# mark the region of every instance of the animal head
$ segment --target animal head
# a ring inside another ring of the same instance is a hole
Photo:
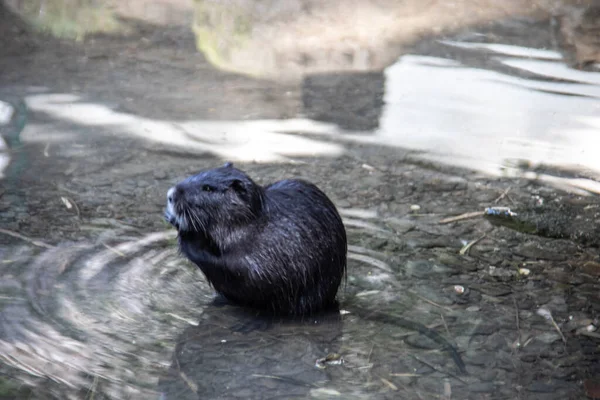
[[[258,217],[262,208],[263,192],[261,187],[252,181],[250,177],[242,171],[234,167],[231,162],[227,162],[223,166],[201,172],[185,179],[168,190],[167,197],[167,205],[164,218],[181,232],[198,233],[209,236],[217,230],[234,229],[237,225],[247,223]]]

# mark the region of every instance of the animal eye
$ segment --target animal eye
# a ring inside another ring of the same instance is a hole
[[[213,190],[213,188],[209,185],[203,185],[202,190],[206,192],[212,192]]]

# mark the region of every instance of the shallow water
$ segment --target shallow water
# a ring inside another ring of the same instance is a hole
[[[573,60],[596,53],[574,54],[558,42],[562,35],[587,45],[585,29],[566,31],[586,10],[559,1],[532,8],[516,1],[502,10],[485,2],[433,2],[434,7],[405,1],[403,8],[385,0],[377,6],[356,0],[356,7],[365,14],[346,13],[334,0],[327,6],[276,1],[257,11],[258,2],[240,2],[240,9],[216,9],[213,2],[132,2],[126,6],[107,2],[7,1],[0,23],[13,39],[0,41],[0,178],[0,357],[3,363],[0,394],[6,398],[237,398],[570,399],[599,397],[598,327],[600,262],[596,247],[599,166],[595,152],[600,136],[600,75],[594,62],[576,70]],[[293,175],[311,180],[331,196],[343,216],[349,239],[348,283],[340,292],[340,312],[304,321],[263,321],[234,307],[213,304],[213,293],[200,272],[177,253],[175,234],[161,219],[167,189],[178,179],[226,160],[232,160],[262,184]],[[491,206],[506,206],[552,226],[553,238],[531,235],[494,225],[477,213]],[[400,322],[399,317],[420,323],[443,335],[459,351],[469,375],[462,375],[452,357],[438,345]],[[220,48],[209,47],[211,34],[197,17],[202,12],[223,22],[216,30],[244,27],[244,41],[224,40]],[[361,17],[389,28],[375,35]],[[405,19],[402,28],[392,30],[389,15]],[[114,14],[135,19],[135,23],[115,22]],[[99,27],[111,27],[104,35],[87,36]],[[355,23],[353,34],[345,38],[347,21]],[[333,354],[330,365],[317,361]],[[326,25],[318,42],[312,36]],[[285,19],[293,15],[303,26]],[[469,213],[453,222],[445,219]]]

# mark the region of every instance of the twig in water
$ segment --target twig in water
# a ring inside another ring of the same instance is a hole
[[[537,310],[537,314],[544,317],[545,318],[551,322],[554,327],[560,335],[564,343],[566,344],[566,339],[559,327],[555,321],[550,311],[544,308],[541,308]]]
[[[126,257],[126,255],[122,252],[113,247],[112,247],[105,243],[103,243],[101,244],[109,250],[122,257]]]
[[[486,237],[486,234],[485,234],[480,237],[470,242],[461,249],[459,253],[461,255],[467,255],[471,247]]]
[[[81,218],[81,215],[80,210],[78,206],[75,201],[70,198],[65,196],[61,196],[61,200],[67,209],[69,209],[73,207],[75,210],[78,218]]]
[[[444,378],[444,383],[443,387],[444,389],[442,397],[443,400],[450,400],[452,395],[451,385],[450,381],[446,378]]]
[[[494,201],[494,203],[497,203],[505,197],[507,197],[512,203],[512,200],[507,196],[509,191],[511,190],[511,186],[510,186],[505,190],[504,190],[502,194],[497,198]]]
[[[95,396],[96,389],[98,381],[98,375],[94,376],[94,379],[88,391],[89,397],[90,395],[89,400],[93,400]]]
[[[176,356],[175,359],[177,366],[178,371],[181,378],[184,382],[190,389],[193,393],[197,394],[198,392],[198,386],[188,378],[186,374],[182,371],[181,370],[178,358]]]
[[[408,293],[422,300],[427,303],[440,308],[444,309],[448,311],[455,311],[451,308],[446,306],[441,305],[418,294],[412,291],[405,291]]]
[[[521,338],[520,325],[519,310],[517,302],[515,298],[513,296],[513,300],[515,308],[516,326],[518,335],[517,342],[517,347],[520,347],[521,345]]]
[[[399,390],[398,389],[398,387],[390,381],[384,378],[380,377],[381,382],[383,383],[391,389],[395,391]]]
[[[444,314],[440,314],[440,316],[442,320],[444,326],[447,334],[449,335],[447,336],[451,336],[451,334],[450,334],[448,326],[443,315]]]
[[[418,361],[427,366],[436,372],[437,372],[450,376],[464,384],[466,384],[466,382],[462,379],[454,374],[447,372],[442,371],[431,364],[425,361],[414,355],[411,355],[411,357]]]
[[[439,224],[445,224],[462,220],[473,218],[484,215],[484,212],[480,211],[475,211],[477,212],[470,212],[466,213],[456,216],[443,219],[439,221]]]
[[[0,228],[0,232],[13,237],[18,238],[34,245],[40,247],[42,247],[50,249],[54,248],[56,246],[49,245],[41,241],[34,239],[32,239],[19,233],[4,229]]]

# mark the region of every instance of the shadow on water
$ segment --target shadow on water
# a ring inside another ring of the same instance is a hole
[[[339,310],[303,321],[273,321],[265,317],[261,318],[238,309],[225,309],[212,305],[205,308],[197,327],[188,327],[179,337],[168,373],[159,380],[158,389],[161,393],[160,399],[225,398],[248,398],[265,399],[305,397],[310,392],[323,391],[323,385],[335,379],[335,365],[343,361],[338,355],[342,333],[342,320]]]
[[[563,399],[599,396],[598,320],[600,300],[597,219],[600,166],[597,159],[600,88],[594,7],[568,2],[435,2],[351,1],[238,1],[88,2],[7,0],[0,16],[0,101],[0,167],[3,173],[0,189],[0,357],[3,361],[0,396],[38,398],[244,398]],[[331,196],[343,216],[349,239],[348,285],[340,293],[341,312],[316,321],[274,321],[255,327],[259,319],[238,309],[214,304],[212,291],[199,272],[177,254],[174,232],[166,229],[161,217],[166,190],[183,176],[221,163],[223,159],[234,161],[262,184],[293,175],[313,181]],[[458,352],[470,374],[460,375],[455,362],[438,344],[398,320],[416,321],[444,337]],[[509,224],[482,218],[484,208],[501,206],[517,212]]]

